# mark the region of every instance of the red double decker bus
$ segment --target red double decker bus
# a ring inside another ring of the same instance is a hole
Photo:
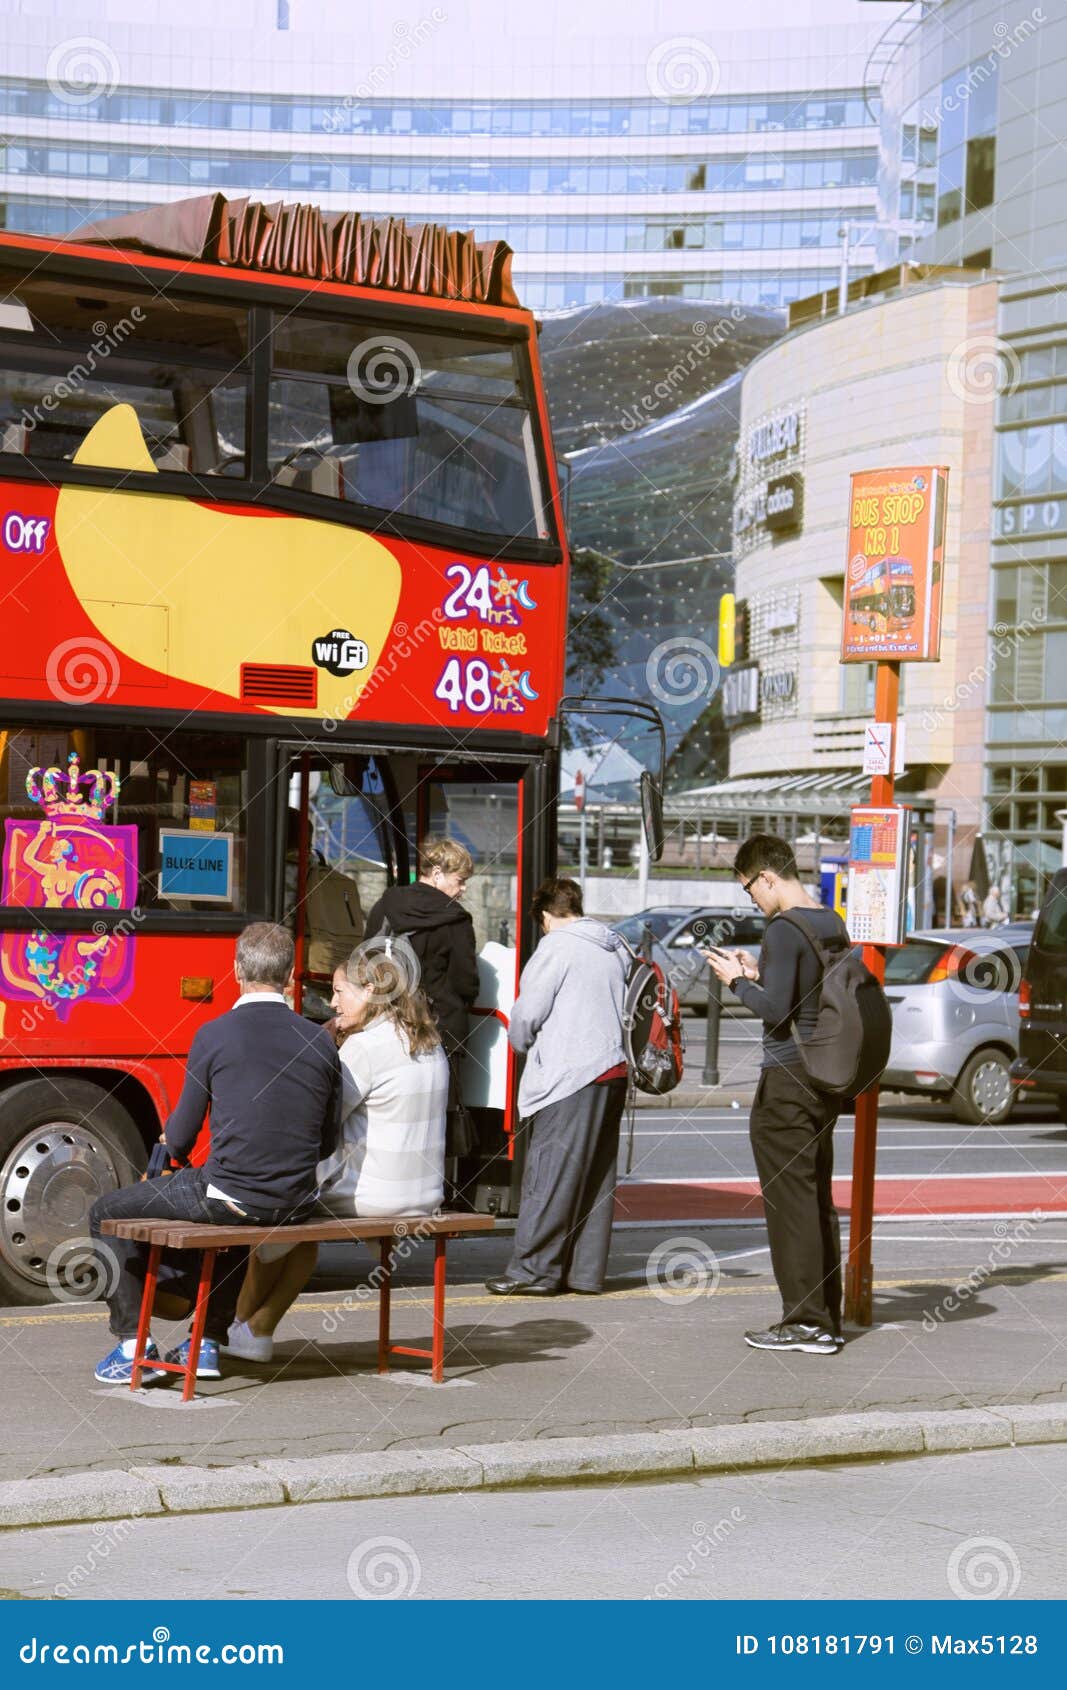
[[[552,868],[567,594],[566,550],[533,322],[510,289],[507,248],[431,230],[209,199],[107,224],[62,243],[0,235],[0,554],[4,634],[0,659],[0,1302],[52,1300],[96,1192],[136,1177],[177,1096],[192,1035],[234,1001],[233,939],[250,918],[282,919],[296,877],[297,1007],[314,991],[303,897],[315,848],[345,871],[365,912],[388,884],[409,880],[418,837],[445,832],[467,843],[477,863],[466,901],[474,917],[483,978],[466,1081],[484,1143],[464,1182],[481,1208],[515,1209],[514,1072],[503,1025],[532,935],[525,913],[530,888]]]

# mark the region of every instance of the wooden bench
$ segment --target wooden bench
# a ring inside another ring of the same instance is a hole
[[[207,1303],[218,1255],[236,1247],[252,1248],[260,1244],[362,1241],[379,1244],[380,1266],[375,1271],[379,1281],[378,1373],[388,1372],[391,1353],[428,1358],[434,1383],[441,1382],[443,1374],[447,1239],[494,1230],[495,1221],[490,1214],[445,1213],[434,1216],[384,1217],[377,1219],[316,1219],[282,1227],[246,1225],[206,1225],[188,1221],[149,1218],[103,1221],[102,1233],[147,1244],[148,1257],[130,1389],[140,1386],[155,1299],[161,1252],[165,1249],[197,1250],[203,1252],[187,1364],[153,1361],[150,1366],[184,1376],[183,1401],[195,1395],[196,1372],[207,1313]],[[431,1238],[434,1242],[433,1313],[431,1349],[390,1343],[392,1256],[398,1242]]]

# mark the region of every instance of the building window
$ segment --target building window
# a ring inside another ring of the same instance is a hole
[[[966,208],[968,212],[985,208],[993,204],[994,196],[996,140],[992,135],[969,139],[967,144],[966,179]]]

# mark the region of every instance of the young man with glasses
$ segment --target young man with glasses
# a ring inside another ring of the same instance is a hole
[[[783,1302],[782,1321],[765,1331],[746,1331],[745,1342],[760,1349],[834,1355],[842,1348],[841,1317],[842,1286],[839,1224],[832,1197],[833,1131],[841,1101],[815,1088],[802,1067],[797,1042],[812,1033],[817,1018],[822,967],[804,928],[823,941],[838,939],[844,926],[839,916],[818,903],[801,885],[791,847],[778,836],[756,834],[740,844],[733,869],[744,891],[769,919],[758,962],[745,952],[711,949],[703,952],[711,970],[763,1024],[763,1052],[760,1076],[750,1116],[750,1137],[764,1204],[772,1267]]]

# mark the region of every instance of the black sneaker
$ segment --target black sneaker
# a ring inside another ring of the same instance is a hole
[[[758,1349],[776,1351],[798,1351],[804,1353],[824,1355],[836,1355],[844,1345],[844,1339],[834,1335],[815,1325],[783,1323],[764,1331],[749,1331],[744,1334],[745,1344]]]

